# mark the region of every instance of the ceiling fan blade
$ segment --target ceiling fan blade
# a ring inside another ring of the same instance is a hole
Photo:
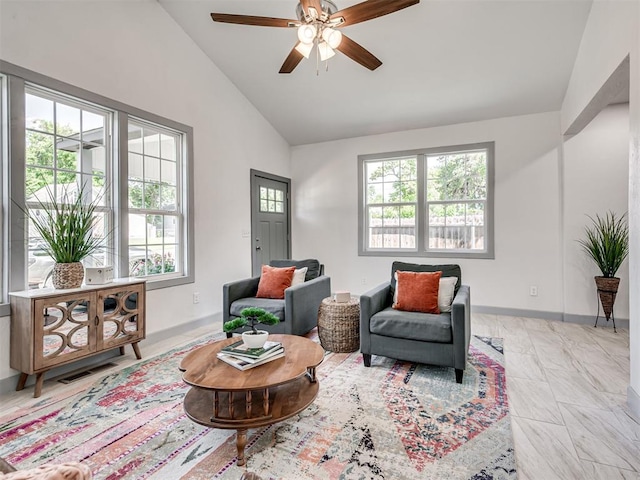
[[[338,26],[341,27],[359,23],[392,13],[419,3],[420,0],[369,0],[339,11],[330,16],[331,21],[341,17],[345,20]]]
[[[285,60],[279,72],[280,74],[285,73],[291,73],[297,66],[304,57],[302,54],[297,51],[295,47],[291,51],[288,56]]]
[[[218,13],[211,13],[212,20],[216,22],[249,25],[257,26],[280,27],[288,28],[289,27],[299,26],[300,22],[297,20],[292,20],[279,18],[256,16],[242,15]]]
[[[319,18],[322,13],[321,3],[320,0],[300,0],[300,3],[305,13],[308,14],[309,10],[309,6],[315,9]]]
[[[383,64],[379,59],[363,47],[345,35],[343,33],[341,44],[336,48],[342,53],[363,66],[373,71],[381,65]]]

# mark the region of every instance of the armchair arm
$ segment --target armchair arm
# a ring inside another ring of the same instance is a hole
[[[470,287],[462,284],[452,303],[451,320],[454,349],[454,367],[461,370],[465,368],[469,346],[471,333],[470,316]]]
[[[230,307],[233,302],[241,298],[252,297],[256,295],[260,278],[259,276],[232,282],[223,285],[223,322],[226,322],[230,320]]]
[[[390,283],[384,283],[360,296],[360,333],[361,353],[366,354],[371,353],[371,341],[369,325],[370,318],[375,314],[387,307],[389,303],[390,293]]]
[[[319,307],[323,299],[331,295],[330,277],[323,275],[312,280],[290,287],[285,290],[285,322],[291,323],[287,328],[291,334],[298,335],[304,334],[316,327]]]

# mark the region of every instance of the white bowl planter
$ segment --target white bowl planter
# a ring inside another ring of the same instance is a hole
[[[254,334],[252,331],[243,332],[242,337],[244,344],[249,348],[262,348],[266,342],[268,338],[269,332],[262,330],[258,330],[258,334]]]

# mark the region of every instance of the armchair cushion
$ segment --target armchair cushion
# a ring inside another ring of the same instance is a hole
[[[284,291],[291,286],[293,277],[295,270],[295,266],[279,268],[263,264],[257,294],[256,292],[256,297],[261,298],[284,299]]]
[[[373,315],[370,320],[369,327],[370,332],[388,337],[420,341],[442,343],[451,343],[452,339],[451,314],[431,314],[425,313],[401,311],[388,307]]]
[[[455,288],[457,281],[457,277],[445,277],[440,279],[438,297],[438,303],[440,312],[450,312],[452,303],[454,298]]]
[[[392,265],[391,278],[390,287],[391,285],[391,295],[393,296],[396,287],[395,272],[398,270],[402,271],[421,272],[429,272],[442,271],[442,277],[457,277],[457,280],[455,288],[454,295],[457,293],[461,285],[461,269],[459,265],[452,264],[432,265],[426,265],[409,263],[397,261],[394,261]]]
[[[296,269],[293,276],[291,286],[293,286],[299,284],[304,283],[307,271],[308,271],[308,267],[304,267],[302,268],[296,268]]]
[[[246,308],[261,308],[278,317],[281,322],[285,321],[285,299],[274,299],[250,297],[245,297],[232,302],[230,308],[230,313],[232,316],[239,317],[242,311]]]
[[[396,293],[392,307],[397,310],[438,314],[440,313],[438,306],[439,285],[441,272],[413,272],[395,271],[396,285]]]
[[[317,259],[293,260],[287,259],[285,260],[271,260],[270,265],[274,267],[289,267],[293,266],[299,269],[305,267],[309,268],[308,269],[305,276],[305,282],[316,278],[321,275],[321,265]]]
[[[438,306],[440,313],[447,312],[451,312],[451,307],[454,297],[455,286],[457,282],[457,277],[441,277],[439,281],[438,300]],[[397,303],[398,288],[396,288],[393,299],[393,304]]]

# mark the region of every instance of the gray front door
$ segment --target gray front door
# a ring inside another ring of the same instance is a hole
[[[285,178],[257,171],[251,169],[251,183],[252,253],[252,267],[253,275],[260,275],[262,264],[267,264],[274,259],[290,259],[290,207],[289,202],[290,180]]]

